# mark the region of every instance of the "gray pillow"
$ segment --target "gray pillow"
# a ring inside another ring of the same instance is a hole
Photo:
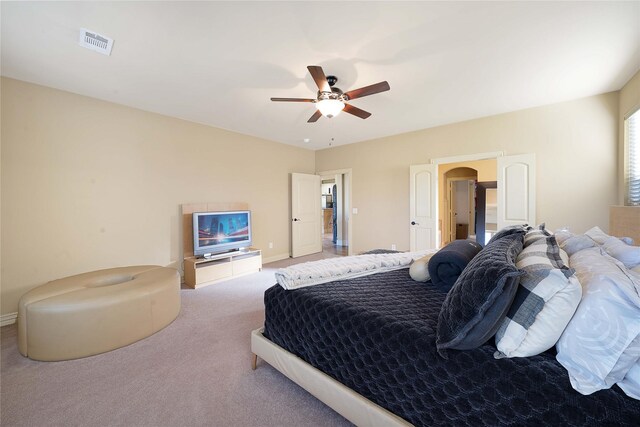
[[[479,347],[494,335],[502,322],[515,296],[522,273],[515,265],[517,256],[523,249],[523,232],[503,236],[497,240],[493,240],[469,263],[447,295],[439,314],[436,345],[439,353],[445,358],[447,349],[465,350]]]
[[[492,237],[489,242],[490,243],[494,242],[506,236],[514,234],[524,234],[528,231],[532,229],[531,227],[526,224],[520,225],[513,225],[505,227],[501,229],[494,235]]]

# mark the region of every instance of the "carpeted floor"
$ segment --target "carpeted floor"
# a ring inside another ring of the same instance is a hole
[[[350,425],[346,420],[261,360],[256,371],[251,371],[250,332],[264,324],[263,292],[275,283],[273,272],[277,268],[294,263],[292,259],[266,265],[262,272],[195,290],[182,289],[182,312],[171,325],[150,337],[121,349],[88,358],[59,362],[36,362],[17,353],[16,324],[0,328],[0,351],[0,425],[5,426],[294,426],[339,426]],[[335,255],[321,253],[295,261],[306,261]]]

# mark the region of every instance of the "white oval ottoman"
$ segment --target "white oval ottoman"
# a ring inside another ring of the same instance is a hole
[[[18,346],[21,354],[35,360],[50,361],[68,360],[94,355],[122,347],[149,336],[170,324],[180,312],[180,277],[176,269],[150,265],[115,268],[87,273],[51,281],[26,293],[19,302],[18,319]]]

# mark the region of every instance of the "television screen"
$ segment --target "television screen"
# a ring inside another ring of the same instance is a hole
[[[249,211],[232,211],[230,212],[199,212],[193,214],[194,242],[194,255],[199,255],[229,251],[246,247],[251,245],[251,217]]]

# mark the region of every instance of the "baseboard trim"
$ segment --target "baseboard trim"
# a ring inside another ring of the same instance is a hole
[[[283,254],[281,254],[273,256],[266,258],[263,259],[263,264],[267,264],[273,262],[279,261],[284,259],[288,259],[290,257],[288,252]]]
[[[0,327],[7,326],[15,323],[16,322],[18,313],[14,311],[14,313],[5,314],[0,316]]]

